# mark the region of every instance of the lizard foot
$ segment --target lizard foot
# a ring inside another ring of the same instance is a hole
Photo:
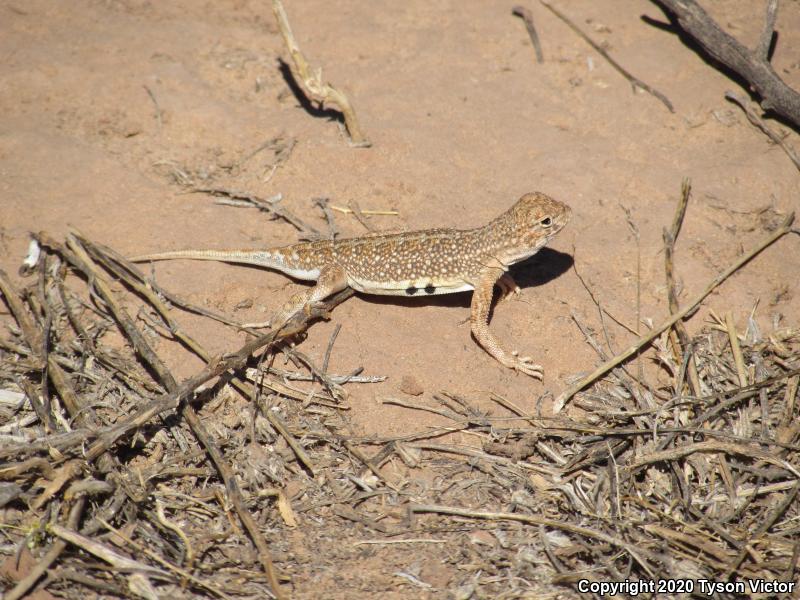
[[[521,290],[512,277],[507,274],[503,274],[494,284],[499,288],[500,292],[497,302],[499,304],[511,298],[513,294],[514,299],[519,299],[521,296]]]
[[[517,351],[511,352],[513,359],[509,359],[507,366],[532,377],[543,380],[543,368],[541,365],[534,363],[532,357],[519,357]]]

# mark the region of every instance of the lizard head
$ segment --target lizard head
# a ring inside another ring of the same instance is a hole
[[[503,256],[498,257],[505,264],[512,264],[530,257],[540,249],[569,222],[572,212],[569,206],[540,192],[524,194],[512,207],[492,223],[496,233],[500,235]]]

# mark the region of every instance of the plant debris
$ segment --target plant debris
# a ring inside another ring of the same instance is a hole
[[[669,378],[643,385],[616,369],[573,398],[575,417],[531,415],[494,393],[498,414],[484,414],[471,399],[444,392],[391,403],[440,414],[448,424],[386,439],[353,437],[346,419],[346,385],[354,382],[296,357],[284,340],[300,334],[311,314],[293,330],[267,334],[226,358],[211,358],[183,329],[172,312],[193,309],[155,286],[116,253],[74,233],[62,245],[40,233],[40,258],[29,270],[30,284],[18,292],[4,273],[0,274],[2,296],[18,325],[0,338],[0,493],[6,562],[24,554],[31,565],[20,581],[5,580],[6,599],[20,598],[38,586],[64,598],[103,597],[246,598],[303,597],[303,581],[321,577],[374,591],[399,588],[416,597],[439,597],[444,589],[459,598],[529,598],[533,594],[590,596],[611,589],[633,594],[631,586],[673,586],[666,593],[716,591],[720,598],[735,598],[743,584],[788,585],[797,579],[800,458],[798,387],[800,380],[800,328],[782,327],[763,334],[752,320],[741,334],[729,318],[718,317],[698,336],[673,346],[667,331],[654,340],[655,358]],[[159,336],[176,340],[209,363],[202,374],[176,383],[154,351]],[[362,581],[355,565],[372,559],[385,562],[385,578]],[[149,305],[135,321],[125,310],[137,297]],[[286,352],[290,366],[278,369],[274,363]],[[454,443],[455,431],[475,444]],[[687,377],[690,360],[697,379]],[[108,275],[125,283],[125,292]]]

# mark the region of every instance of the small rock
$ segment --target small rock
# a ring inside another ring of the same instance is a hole
[[[410,395],[415,396],[419,396],[423,394],[424,390],[420,383],[413,377],[409,376],[403,376],[401,380],[399,388],[401,392]]]
[[[473,544],[478,545],[489,546],[493,546],[496,544],[496,540],[492,534],[487,531],[483,530],[474,530],[469,535],[469,541]]]

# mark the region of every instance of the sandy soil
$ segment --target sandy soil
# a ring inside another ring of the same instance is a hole
[[[522,22],[510,15],[513,2],[286,2],[300,46],[327,79],[349,92],[372,148],[351,148],[328,113],[310,114],[290,90],[277,62],[285,54],[267,1],[74,0],[70,3],[10,0],[0,5],[0,268],[16,274],[32,231],[44,230],[61,239],[71,226],[127,255],[170,249],[274,246],[296,242],[296,229],[248,209],[217,205],[208,195],[184,193],[175,175],[188,174],[197,184],[244,190],[267,198],[280,192],[288,209],[321,229],[326,224],[311,199],[324,196],[340,207],[357,200],[362,209],[398,211],[399,215],[370,218],[376,228],[401,231],[434,226],[469,227],[485,223],[528,191],[541,190],[572,205],[574,219],[547,251],[512,271],[523,287],[521,300],[502,303],[491,325],[500,338],[536,358],[546,369],[543,384],[502,368],[471,340],[467,323],[469,295],[416,300],[357,297],[336,309],[330,322],[316,323],[301,349],[320,361],[336,324],[342,326],[331,357],[330,372],[345,373],[363,365],[365,374],[388,376],[383,384],[349,386],[352,427],[361,434],[393,435],[439,423],[436,416],[381,403],[401,394],[400,380],[412,376],[426,394],[447,389],[490,409],[487,391],[494,391],[532,411],[543,394],[558,393],[576,373],[590,370],[599,360],[574,324],[571,313],[600,332],[597,310],[571,263],[607,310],[635,330],[639,295],[642,320],[660,321],[666,313],[662,228],[670,224],[683,177],[690,177],[694,191],[677,249],[676,266],[684,303],[799,203],[797,168],[722,95],[741,88],[698,56],[673,33],[649,26],[640,17],[666,20],[655,4],[636,0],[571,0],[560,7],[631,71],[668,96],[676,107],[674,115],[650,95],[635,92],[608,64],[540,5],[533,5],[547,62],[537,65]],[[260,321],[302,285],[275,273],[230,265],[180,261],[156,265],[158,282],[190,300],[246,321]],[[741,329],[752,312],[761,325],[800,315],[800,240],[784,238],[723,285],[688,323],[695,332],[710,314],[731,311]],[[800,89],[800,64],[791,49],[800,46],[800,3],[782,3],[774,68],[792,86]],[[757,2],[714,1],[713,14],[733,35],[752,45],[759,37],[762,9]],[[211,350],[220,353],[240,346],[242,335],[208,320],[183,316],[188,330]],[[158,349],[181,378],[202,365],[164,340]],[[612,323],[609,334],[614,350],[629,344],[634,336]],[[338,226],[346,236],[365,232],[352,216],[338,214]],[[383,578],[380,561],[372,560],[358,580]],[[273,173],[278,147],[293,143],[290,155]],[[798,147],[798,134],[772,121]],[[314,581],[302,593],[314,597]]]

